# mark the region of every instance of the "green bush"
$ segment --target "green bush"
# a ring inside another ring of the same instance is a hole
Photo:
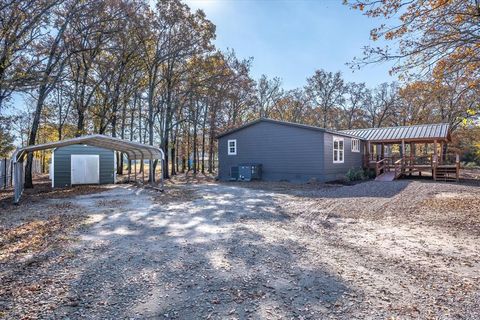
[[[348,171],[346,174],[346,180],[349,181],[358,181],[363,180],[365,179],[365,175],[363,169],[352,168],[348,170]]]
[[[374,169],[366,169],[365,172],[365,178],[368,179],[374,179],[376,177],[376,173]]]

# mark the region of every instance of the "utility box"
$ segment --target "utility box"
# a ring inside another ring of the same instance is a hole
[[[262,171],[262,165],[260,164],[240,164],[238,168],[238,180],[244,181],[259,180],[261,179]]]

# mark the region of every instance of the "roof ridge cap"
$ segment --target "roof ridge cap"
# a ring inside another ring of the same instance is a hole
[[[371,127],[367,128],[347,129],[343,129],[339,131],[345,131],[364,130],[370,130],[396,128],[406,128],[424,126],[443,125],[447,125],[449,126],[450,124],[446,122],[439,122],[441,123],[436,123],[408,125],[395,126],[381,127]]]

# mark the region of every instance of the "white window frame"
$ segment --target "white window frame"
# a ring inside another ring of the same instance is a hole
[[[232,139],[227,141],[227,147],[228,155],[237,155],[237,141],[236,139]],[[234,147],[231,147],[235,149],[234,150],[232,153],[230,143],[232,142],[234,143]]]
[[[358,139],[352,138],[351,141],[351,152],[356,152],[356,153],[360,152],[360,140]]]
[[[332,156],[333,163],[344,163],[345,153],[345,143],[344,138],[337,137],[333,137],[332,150],[333,148],[333,158]],[[340,142],[342,142],[342,147],[340,150]],[[335,148],[335,142],[337,142],[337,148]],[[335,154],[337,154],[337,160],[335,160]],[[340,154],[342,155],[341,160],[340,158]]]

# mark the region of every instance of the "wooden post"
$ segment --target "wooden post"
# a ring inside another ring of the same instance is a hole
[[[439,159],[439,164],[442,164],[443,162],[443,141],[441,141],[440,144]]]
[[[438,162],[437,147],[437,140],[434,140],[432,162],[432,167],[433,165],[432,172],[433,178],[436,182],[436,171]]]
[[[413,155],[413,142],[410,142],[410,152],[409,156],[410,160],[409,159],[410,165],[410,167],[408,171],[408,175],[411,176],[412,176],[413,169],[415,165],[414,159],[415,161],[415,159]]]
[[[459,178],[460,162],[459,155],[457,152],[456,157],[456,182],[459,182]]]
[[[405,155],[405,142],[406,141],[402,140],[402,153],[401,153],[403,165],[402,169],[402,173],[405,173],[405,165],[406,167],[405,158],[406,158]]]
[[[366,167],[369,168],[370,166],[370,160],[371,146],[370,141],[367,141],[367,145],[366,150],[367,148],[366,157]]]

